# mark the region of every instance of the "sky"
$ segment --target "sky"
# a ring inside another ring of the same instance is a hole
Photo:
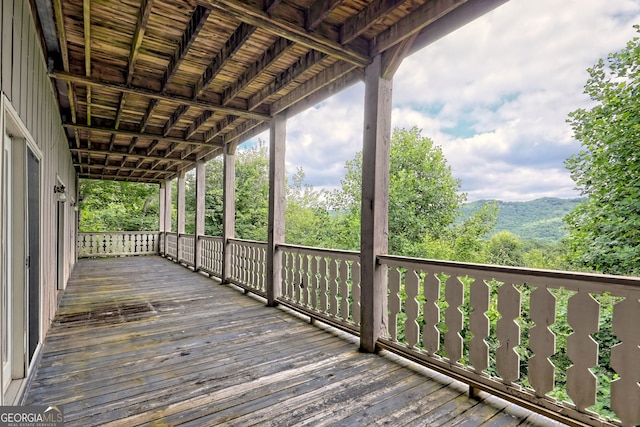
[[[393,80],[392,126],[409,128],[416,126],[442,150],[455,178],[459,179],[467,200],[492,199],[508,201],[524,201],[544,197],[572,198],[580,196],[564,165],[564,160],[580,150],[580,143],[573,138],[571,127],[566,121],[569,113],[579,108],[588,108],[593,102],[582,92],[588,77],[587,69],[609,53],[619,50],[637,34],[632,25],[640,23],[640,0],[511,0],[493,11],[405,59]],[[330,190],[338,188],[346,170],[344,166],[362,147],[364,83],[360,83],[287,120],[286,169],[291,175],[301,166],[310,185]],[[268,141],[268,132],[258,137]]]

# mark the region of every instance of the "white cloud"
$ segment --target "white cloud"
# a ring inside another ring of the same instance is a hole
[[[511,0],[495,10],[406,59],[394,77],[392,125],[404,127],[418,126],[443,149],[454,175],[462,181],[462,190],[468,193],[469,199],[496,198],[507,200],[527,200],[544,196],[572,197],[578,195],[562,161],[580,148],[565,120],[569,112],[591,103],[582,91],[588,76],[586,69],[609,53],[620,49],[636,34],[631,25],[640,22],[640,3],[636,0]],[[311,184],[324,187],[336,187],[344,174],[344,164],[362,147],[363,85],[359,84],[288,120],[287,129],[287,169],[291,174],[297,166],[302,166]]]

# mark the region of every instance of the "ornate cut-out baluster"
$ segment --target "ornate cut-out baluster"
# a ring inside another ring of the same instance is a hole
[[[555,367],[549,358],[555,353],[555,336],[549,328],[555,321],[555,298],[546,287],[540,286],[531,294],[530,307],[531,318],[535,324],[530,331],[530,335],[529,346],[533,353],[529,361],[529,368],[528,377],[529,381],[534,388],[537,396],[543,396],[553,390],[554,385]]]
[[[445,335],[444,342],[446,355],[452,363],[458,362],[462,358],[463,340],[460,334],[463,326],[463,314],[460,308],[462,306],[464,295],[464,289],[463,285],[457,277],[450,277],[445,284],[445,298],[448,305],[445,314],[445,321],[448,329]]]
[[[340,260],[340,284],[339,282],[340,290],[340,317],[345,320],[349,318],[349,286],[348,282],[349,278],[349,266],[346,260]]]
[[[622,341],[611,348],[611,365],[620,377],[611,383],[611,407],[625,427],[640,425],[640,335],[638,331],[640,324],[640,303],[637,297],[628,297],[614,305],[612,328],[613,333]]]
[[[338,312],[338,306],[337,293],[338,285],[337,281],[338,279],[338,275],[336,259],[331,258],[329,262],[329,312],[333,316],[337,316]]]
[[[504,283],[498,290],[498,310],[501,316],[497,323],[497,330],[496,334],[499,341],[500,345],[496,351],[496,366],[498,373],[504,382],[509,383],[516,381],[519,377],[519,356],[516,351],[516,347],[520,344],[520,328],[515,320],[520,316],[521,306],[521,294],[511,283]]]
[[[481,372],[488,367],[489,357],[489,346],[485,340],[489,336],[490,326],[489,318],[486,314],[489,308],[490,294],[489,287],[485,281],[481,279],[477,279],[471,284],[470,293],[470,302],[472,309],[470,316],[470,330],[473,336],[469,344],[469,359],[472,365],[477,372]]]
[[[292,298],[291,285],[293,281],[293,254],[289,252],[284,252],[285,258],[283,265],[286,266],[286,276],[282,277],[286,277],[285,284],[286,285],[282,287],[286,290],[284,294],[288,299]]]
[[[360,265],[358,261],[354,261],[352,265],[352,286],[351,290],[352,294],[352,312],[353,320],[357,326],[360,324],[360,314],[361,316],[360,305],[361,292],[360,283]]]
[[[300,285],[302,297],[300,302],[305,306],[309,305],[309,255],[303,255],[302,263],[301,276],[301,280]]]
[[[424,311],[423,344],[426,351],[430,354],[434,354],[438,351],[440,342],[440,332],[438,328],[438,324],[440,320],[440,311],[437,303],[440,296],[440,281],[434,274],[426,273],[424,280],[424,294],[425,298]]]
[[[302,254],[298,253],[293,253],[293,263],[292,268],[293,272],[292,289],[292,297],[296,303],[300,303],[301,299],[301,291],[302,277],[301,272]]]
[[[567,354],[573,364],[567,371],[567,392],[578,409],[582,411],[596,403],[597,378],[589,369],[598,363],[598,345],[590,335],[599,330],[599,304],[588,292],[580,291],[571,297],[568,302],[568,309],[567,321],[574,331],[567,339]]]
[[[311,298],[310,304],[312,309],[318,309],[318,294],[319,290],[318,285],[318,258],[314,256],[311,259],[311,270],[309,286],[310,288],[309,290]]]
[[[327,258],[323,256],[320,259],[319,267],[320,273],[319,281],[320,279],[320,311],[326,314],[328,305],[327,290],[328,286],[327,279]]]
[[[400,295],[399,297],[401,276],[399,270],[395,267],[390,267],[388,274],[388,289],[389,287],[388,305],[389,317],[388,324],[389,334],[392,341],[397,341],[397,319],[401,306]]]
[[[419,288],[419,278],[417,272],[413,269],[411,269],[406,272],[405,285],[406,296],[405,307],[407,318],[405,322],[405,337],[408,346],[412,348],[416,346],[419,341],[419,326],[417,321],[419,314],[419,305],[417,299]]]

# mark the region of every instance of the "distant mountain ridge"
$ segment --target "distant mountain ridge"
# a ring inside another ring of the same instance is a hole
[[[496,200],[499,210],[497,217],[497,222],[492,234],[502,231],[508,231],[518,236],[523,240],[535,240],[553,244],[567,235],[563,218],[585,199],[578,198],[568,199],[546,197],[530,201],[522,202],[508,202]],[[464,204],[460,209],[461,214],[460,221],[466,219],[488,202],[494,202],[491,200],[480,200]]]

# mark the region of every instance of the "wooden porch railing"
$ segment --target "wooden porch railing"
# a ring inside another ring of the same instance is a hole
[[[78,233],[77,244],[77,253],[79,258],[113,256],[148,255],[159,253],[160,233],[151,231],[131,231],[129,232],[84,232]]]
[[[636,278],[437,261],[384,255],[378,257],[379,264],[388,271],[388,304],[387,335],[377,342],[382,347],[468,384],[471,391],[483,390],[568,424],[585,425],[636,426],[640,421],[640,278]],[[358,335],[360,318],[360,266],[358,253],[278,244],[276,253],[282,256],[282,295],[278,299],[279,303]],[[200,257],[199,269],[261,296],[266,297],[266,243],[236,239],[229,239],[230,262],[229,277],[223,277],[223,240],[219,237],[199,236],[198,240]],[[189,264],[193,258],[193,236],[165,233],[159,238],[161,252],[178,262],[178,243],[185,245],[181,250],[181,263]]]

